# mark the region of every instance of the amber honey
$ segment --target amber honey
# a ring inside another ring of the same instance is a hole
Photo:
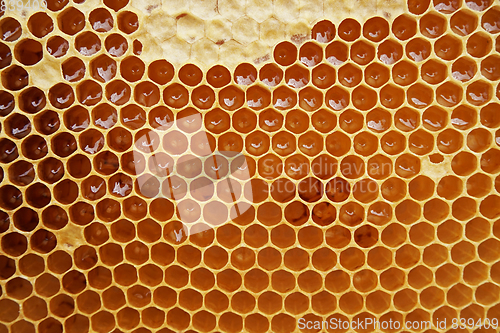
[[[497,332],[500,315],[500,36],[500,5],[497,0],[408,0],[400,9],[361,3],[359,11],[328,2],[302,3],[276,1],[272,4],[225,1],[187,4],[130,3],[126,0],[83,1],[47,0],[47,8],[23,13],[7,9],[0,18],[0,333],[179,332],[351,332],[333,327],[314,328],[314,323],[372,321],[400,323],[402,328],[367,327],[354,332]],[[452,324],[461,320],[474,326],[455,330]],[[405,327],[405,323],[429,323],[429,327]]]

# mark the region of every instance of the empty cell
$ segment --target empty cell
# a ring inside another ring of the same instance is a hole
[[[433,280],[433,273],[430,269],[425,266],[421,265],[419,265],[409,271],[407,279],[408,279],[408,284],[412,287],[417,289],[421,289],[429,285]]]
[[[395,247],[399,246],[404,243],[407,238],[407,232],[405,228],[401,225],[397,223],[392,223],[383,228],[381,235],[381,241],[386,245],[391,247]]]
[[[423,290],[420,295],[420,303],[427,309],[434,309],[438,307],[442,304],[443,304],[445,296],[443,291],[439,288],[433,286]]]
[[[455,244],[451,250],[450,254],[453,261],[458,264],[464,264],[469,262],[475,259],[475,246],[471,243],[467,241],[461,241],[456,244]]]
[[[364,301],[363,302],[363,297],[359,294],[353,291],[351,291],[341,296],[339,300],[339,308],[344,312],[348,314],[352,314],[357,313],[362,309]]]

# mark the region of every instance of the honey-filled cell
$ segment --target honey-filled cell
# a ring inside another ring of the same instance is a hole
[[[389,14],[361,5],[348,9],[320,6],[320,11],[298,2],[237,6],[223,2],[190,6],[180,2],[142,8],[130,0],[105,0],[89,9],[84,0],[47,0],[47,10],[24,11],[23,22],[8,8],[1,12],[0,27],[0,126],[0,297],[0,332],[134,332],[276,332],[319,331],[299,328],[302,319],[325,323],[332,319],[350,320],[367,319],[395,322],[461,318],[498,318],[499,249],[500,159],[500,56],[500,10],[493,0],[406,0],[400,10]]]

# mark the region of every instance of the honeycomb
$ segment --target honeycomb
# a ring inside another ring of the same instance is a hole
[[[23,9],[2,1],[0,24],[0,182],[0,333],[184,332],[498,332],[500,310],[500,2],[494,0],[412,0],[399,4],[369,1],[352,4],[336,1],[255,1],[129,2],[125,0],[46,0],[38,10]]]

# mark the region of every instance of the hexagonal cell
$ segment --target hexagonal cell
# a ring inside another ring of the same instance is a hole
[[[463,88],[454,83],[450,82],[446,82],[437,88],[436,93],[436,99],[439,104],[446,107],[451,107],[456,105],[462,100],[463,94]]]
[[[117,72],[117,66],[115,61],[106,55],[100,55],[92,60],[90,63],[90,73],[93,78],[101,82],[105,83],[112,80],[115,76]]]
[[[118,14],[117,18],[118,28],[123,32],[127,34],[130,34],[134,32],[138,29],[139,25],[139,21],[138,17],[135,13],[128,11],[122,11]]]
[[[469,129],[475,125],[477,121],[477,112],[473,108],[463,105],[454,109],[451,115],[451,122],[454,127],[463,130]]]
[[[251,43],[259,38],[259,24],[255,20],[247,16],[243,16],[237,20],[233,22],[231,30],[233,34],[233,39],[240,43],[244,45]]]
[[[135,82],[139,80],[143,77],[145,70],[145,66],[144,62],[137,57],[133,56],[129,56],[123,60],[120,64],[120,72],[123,78],[130,82]]]
[[[285,82],[290,86],[297,89],[297,88],[301,88],[304,86],[309,82],[310,78],[310,74],[308,70],[304,67],[300,65],[296,64],[286,70],[285,75]]]
[[[420,31],[425,37],[432,38],[436,38],[442,35],[446,30],[447,26],[447,22],[446,18],[439,14],[435,13],[428,13],[421,17],[419,23]]]
[[[363,30],[363,36],[369,40],[376,43],[381,41],[387,37],[389,33],[389,26],[388,22],[384,19],[380,17],[374,17],[369,19],[364,23]]]
[[[417,31],[417,21],[408,15],[404,14],[397,17],[392,24],[392,31],[396,38],[400,40],[407,40],[415,35]]]
[[[452,66],[452,76],[457,80],[462,82],[466,82],[472,79],[475,75],[477,71],[477,66],[476,62],[471,59],[467,57],[462,57],[455,61]]]
[[[122,36],[118,34],[112,34],[105,38],[105,47],[107,51],[111,56],[115,57],[119,57],[125,54],[128,48],[128,44],[126,39]]]
[[[219,102],[221,107],[229,111],[233,111],[241,107],[245,101],[245,96],[243,91],[238,88],[234,86],[228,86],[219,91]]]
[[[375,55],[375,48],[370,44],[363,41],[359,41],[351,45],[351,49],[350,56],[353,61],[360,65],[366,65],[374,59]]]
[[[0,43],[0,69],[2,69],[10,65],[12,61],[12,54],[10,49],[6,44]]]
[[[448,117],[447,112],[441,108],[435,106],[431,106],[423,113],[422,118],[422,123],[424,127],[432,131],[438,131],[442,129],[447,125]]]
[[[325,56],[326,58],[331,64],[336,65],[340,65],[346,61],[347,61],[348,57],[348,50],[347,46],[343,43],[339,41],[335,41],[331,43],[330,43],[326,49],[325,52]]]
[[[309,67],[313,67],[320,63],[322,61],[323,57],[323,50],[319,46],[312,42],[307,42],[301,46],[299,53],[299,60],[305,65]]]
[[[1,76],[2,85],[7,89],[16,91],[22,89],[28,85],[28,81],[29,75],[25,69],[17,65],[13,65],[2,71]]]
[[[201,81],[203,77],[203,73],[201,71],[197,66],[190,64],[185,64],[179,71],[179,79],[185,84],[189,86],[194,86],[198,85]],[[143,65],[141,65],[141,69]]]
[[[62,83],[58,83],[50,88],[48,96],[50,101],[53,106],[59,109],[63,109],[68,107],[72,105],[74,101],[74,93],[72,87],[66,84]]]
[[[34,125],[38,132],[45,135],[49,135],[55,133],[59,129],[60,123],[57,113],[53,111],[48,110],[41,113],[34,118]]]
[[[432,48],[431,44],[427,40],[419,38],[415,38],[406,44],[406,53],[409,58],[416,62],[422,61],[428,58],[430,55]]]
[[[279,67],[274,64],[266,64],[260,69],[259,73],[259,77],[260,81],[264,83],[265,85],[273,87],[279,84],[283,78],[283,72]]]
[[[82,60],[76,57],[71,57],[64,62],[61,66],[63,78],[70,82],[76,82],[82,79],[85,75],[86,67]]]
[[[391,109],[395,109],[401,106],[404,102],[404,91],[403,89],[391,84],[387,84],[379,91],[380,101],[382,105],[386,107]]]
[[[158,103],[160,99],[161,95],[159,90],[157,86],[150,82],[146,81],[138,84],[134,89],[134,100],[139,104],[143,106],[148,107],[152,106]],[[193,94],[193,99],[195,104],[197,104],[195,99],[195,94]],[[208,108],[207,106],[202,108]]]
[[[480,58],[484,56],[490,52],[492,48],[492,41],[490,37],[486,34],[482,32],[477,32],[469,37],[467,41],[466,47],[467,53],[476,58]]]
[[[311,33],[312,39],[313,39],[321,43],[327,43],[331,42],[334,38],[336,33],[335,25],[331,22],[327,20],[323,20],[315,24],[313,28]]]
[[[500,32],[500,11],[498,7],[494,7],[490,9],[482,16],[481,20],[481,24],[484,30],[485,30],[491,34],[495,34],[499,32]]]
[[[59,29],[64,33],[72,36],[81,31],[85,26],[85,18],[84,14],[77,9],[73,7],[69,7],[62,12],[57,15]]]
[[[174,66],[165,60],[157,60],[149,64],[148,69],[148,76],[151,80],[160,85],[163,85],[171,81],[174,75]]]
[[[478,11],[482,11],[489,7],[494,2],[490,0],[466,0],[465,2],[467,6],[468,7],[473,10]]]
[[[307,111],[314,111],[318,109],[318,108],[322,106],[323,98],[323,96],[321,92],[311,87],[306,87],[308,88],[302,89],[299,93],[299,106],[303,109]]]
[[[387,67],[377,63],[374,63],[369,65],[369,66],[365,68],[364,79],[367,84],[375,88],[378,88],[385,84],[390,78],[390,72]]]
[[[423,85],[424,84],[416,83],[409,88],[406,93],[408,103],[412,106],[420,109],[429,106],[432,102],[434,95],[432,89]]]
[[[220,88],[230,83],[231,81],[231,75],[228,69],[222,66],[218,65],[216,65],[209,70],[206,75],[207,81],[209,84],[215,88]]]
[[[423,64],[421,68],[421,76],[423,80],[430,84],[438,84],[446,79],[448,70],[445,64],[437,60],[432,59]]]
[[[31,131],[31,123],[27,117],[23,115],[19,114],[13,114],[7,118],[4,123],[5,128],[5,132],[11,137],[15,139],[21,139],[27,136]]]
[[[374,107],[377,102],[377,95],[376,91],[369,88],[361,85],[361,86],[355,88],[352,93],[352,102],[355,107],[360,110],[366,111]]]
[[[5,17],[7,18],[3,18],[0,22],[0,24],[1,40],[9,42],[14,41],[18,39],[21,35],[22,33],[22,29],[20,24],[16,19],[9,17]]]
[[[381,62],[387,65],[391,65],[395,63],[400,60],[403,55],[403,50],[401,44],[391,40],[386,40],[378,46],[377,52],[377,56]]]
[[[430,4],[430,0],[408,0],[407,5],[410,12],[416,15],[420,15],[424,13],[428,8]]]
[[[327,64],[321,64],[314,68],[312,72],[312,83],[317,87],[321,89],[325,89],[331,87],[335,82],[335,78],[336,76],[335,69]]]
[[[453,129],[447,129],[439,134],[437,140],[437,145],[440,151],[446,154],[451,154],[456,152],[463,147],[463,136],[457,131]]]
[[[257,78],[257,72],[254,66],[250,64],[246,63],[237,66],[234,72],[234,82],[240,85],[250,85],[250,84],[254,83]]]
[[[78,85],[76,93],[78,101],[82,104],[88,106],[96,105],[102,98],[102,87],[97,83],[91,80],[85,80]]]
[[[392,70],[392,76],[395,83],[399,85],[405,86],[409,85],[413,83],[417,80],[418,76],[418,68],[410,62],[406,61],[401,61],[394,66]]]
[[[448,60],[448,61],[456,59],[462,52],[462,41],[459,39],[451,35],[445,35],[437,40],[434,45],[434,51],[436,55],[440,58],[444,60]]]
[[[434,146],[434,140],[433,136],[429,133],[421,129],[419,129],[410,135],[408,142],[409,149],[414,153],[419,155],[423,155],[427,154],[431,152]]]
[[[466,36],[470,34],[477,28],[478,22],[477,16],[473,13],[464,9],[459,11],[452,16],[450,20],[450,27],[452,31],[460,36]]]
[[[30,16],[28,22],[28,27],[30,31],[35,37],[42,38],[47,35],[53,31],[54,25],[52,20],[47,14],[42,12],[38,12]]]
[[[293,64],[297,59],[297,50],[296,46],[289,42],[282,42],[275,46],[273,55],[276,62],[277,63],[282,66],[289,66]]]
[[[361,26],[356,20],[348,18],[348,19],[343,20],[339,25],[338,30],[338,36],[342,39],[346,41],[351,42],[359,38],[361,33]]]
[[[349,104],[350,99],[349,94],[347,91],[339,87],[334,87],[327,91],[327,92],[325,96],[325,101],[326,105],[336,111],[339,111],[346,108]]]
[[[496,55],[491,55],[483,60],[481,63],[481,74],[489,80],[494,81],[494,80],[498,80],[500,77],[500,56]]]
[[[21,110],[31,114],[35,114],[41,110],[46,106],[46,98],[44,92],[38,88],[34,87],[30,87],[22,91],[19,96],[18,103]]]
[[[66,111],[63,116],[65,127],[72,131],[79,132],[87,128],[90,123],[90,119],[88,111],[82,107],[77,105]]]
[[[482,105],[488,102],[492,97],[492,88],[487,82],[480,80],[474,82],[467,86],[466,94],[466,98],[469,103],[473,105],[478,106]]]
[[[347,87],[354,87],[356,86],[361,82],[362,78],[362,72],[360,68],[355,65],[351,64],[347,64],[338,69],[338,79],[341,84]]]
[[[433,4],[435,9],[440,12],[446,14],[450,14],[454,12],[459,9],[462,5],[462,1],[460,0],[446,0],[448,1],[440,0],[433,0]]]
[[[273,92],[273,106],[281,110],[284,110],[292,108],[297,104],[297,93],[292,90],[284,86],[280,87],[274,91]]]
[[[475,156],[468,152],[460,152],[453,157],[451,165],[454,173],[460,176],[467,175],[471,174],[477,167],[477,160]]]
[[[102,33],[110,31],[113,28],[114,22],[113,18],[109,12],[109,11],[104,8],[98,8],[89,13],[89,21],[93,29],[98,32]]]

